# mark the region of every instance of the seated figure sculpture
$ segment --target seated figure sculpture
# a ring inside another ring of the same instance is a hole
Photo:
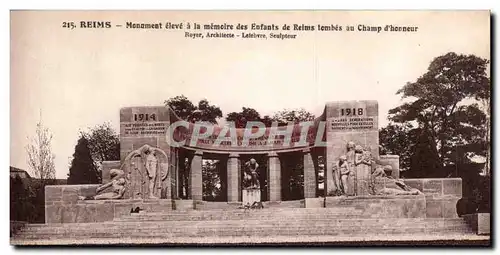
[[[260,183],[258,178],[258,174],[257,170],[259,166],[255,159],[251,158],[248,162],[245,163],[245,168],[244,175],[245,185],[244,186],[248,188],[260,188]]]
[[[118,199],[122,198],[126,188],[125,187],[126,182],[124,172],[118,168],[110,170],[111,181],[105,184],[100,185],[96,190],[96,196],[88,196],[86,197],[82,196],[78,196],[79,200],[101,200],[114,199]],[[108,187],[112,187],[112,191],[100,194],[100,193],[108,188]]]
[[[419,195],[423,193],[419,190],[411,187],[405,184],[402,180],[394,179],[391,175],[392,171],[392,167],[388,165],[384,166],[379,165],[374,169],[376,169],[372,174],[374,189],[375,195]],[[380,172],[383,171],[384,173]]]

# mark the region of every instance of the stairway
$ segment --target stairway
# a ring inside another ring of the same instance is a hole
[[[174,211],[166,213],[140,213],[122,217],[110,222],[98,223],[46,224],[28,224],[11,239],[11,244],[50,244],[73,243],[95,243],[99,244],[114,243],[141,243],[153,241],[157,243],[181,242],[186,243],[197,242],[204,240],[226,243],[230,239],[239,238],[237,242],[264,242],[280,237],[284,240],[306,240],[301,238],[311,237],[315,240],[326,238],[333,241],[342,239],[357,240],[376,240],[390,237],[407,236],[414,239],[419,237],[434,238],[452,237],[467,238],[476,236],[462,218],[410,218],[384,219],[368,218],[355,209],[345,208],[274,208],[255,210],[241,210]]]

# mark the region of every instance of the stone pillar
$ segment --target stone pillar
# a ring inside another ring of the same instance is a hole
[[[201,151],[196,151],[191,162],[191,173],[190,178],[191,182],[190,183],[190,191],[191,199],[201,201],[202,199],[202,156],[203,152]]]
[[[316,177],[314,165],[312,156],[310,150],[311,149],[306,149],[303,151],[304,181],[304,198],[314,198],[316,195]]]
[[[241,169],[240,163],[239,154],[230,153],[227,164],[227,201],[230,202],[237,202],[241,200],[240,197],[241,188],[240,185],[241,180],[240,175],[240,167]]]
[[[344,101],[330,102],[326,104],[325,109],[326,126],[325,130],[326,142],[326,155],[325,170],[326,184],[325,186],[327,195],[333,195],[337,189],[333,176],[333,166],[338,161],[340,156],[348,154],[347,145],[348,142],[352,142],[356,145],[360,145],[364,149],[369,149],[374,158],[379,158],[379,141],[378,118],[378,102],[371,100],[362,100],[360,101]]]
[[[268,155],[268,193],[269,201],[281,201],[281,167],[278,155],[274,152],[270,152]]]

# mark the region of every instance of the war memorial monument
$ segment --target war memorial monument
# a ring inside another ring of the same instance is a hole
[[[459,240],[484,239],[477,227],[482,216],[458,217],[457,202],[462,196],[462,180],[458,178],[428,179],[400,179],[398,155],[379,155],[378,106],[377,101],[341,101],[326,103],[323,114],[313,121],[265,128],[258,123],[249,122],[246,128],[236,128],[230,125],[222,126],[181,120],[169,107],[128,107],[120,109],[120,161],[103,162],[102,185],[71,185],[49,186],[45,187],[45,224],[28,224],[11,238],[11,243],[20,245],[41,244],[198,244],[298,243],[370,242],[402,240]],[[202,201],[202,163],[204,159],[215,159],[222,162],[227,202]],[[282,200],[282,190],[290,173],[285,164],[283,154],[303,159],[304,198],[299,200]],[[324,158],[324,189],[320,191],[318,184],[320,157]]]

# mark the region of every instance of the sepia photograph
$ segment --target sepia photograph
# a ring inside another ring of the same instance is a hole
[[[10,245],[17,247],[38,246],[228,246],[450,246],[491,247],[491,187],[491,18],[490,10],[416,11],[282,10],[143,11],[10,10]]]

